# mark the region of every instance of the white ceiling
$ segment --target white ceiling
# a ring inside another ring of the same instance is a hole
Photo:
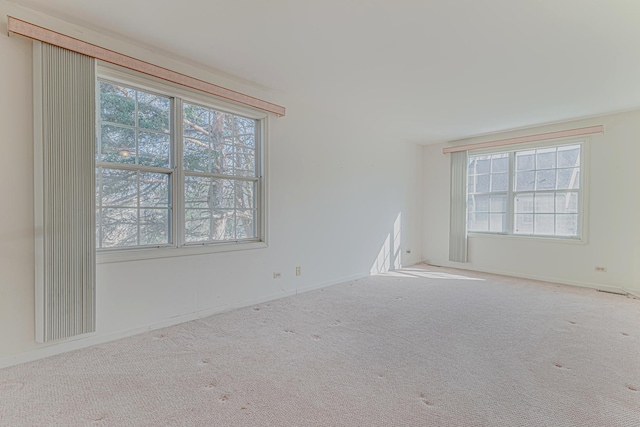
[[[330,108],[360,125],[378,127],[381,133],[396,141],[432,143],[501,130],[640,107],[640,1],[632,0],[303,0],[19,0],[14,2],[80,23],[176,53],[182,57],[263,85],[324,109]]]

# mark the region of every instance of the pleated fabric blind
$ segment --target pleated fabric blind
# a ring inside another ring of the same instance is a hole
[[[35,176],[36,266],[36,341],[46,342],[95,331],[95,59],[45,43],[34,42],[34,116],[35,142],[34,146]]]
[[[451,152],[450,216],[450,230],[449,261],[458,262],[467,262],[467,228],[466,224],[467,210],[466,204],[467,194],[467,151]]]

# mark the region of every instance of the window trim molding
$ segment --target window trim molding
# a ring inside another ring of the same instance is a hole
[[[589,200],[590,150],[591,136],[575,136],[545,141],[536,141],[497,147],[485,148],[469,151],[468,156],[484,155],[502,153],[512,153],[518,151],[538,148],[553,147],[576,144],[581,144],[581,155],[578,218],[578,236],[552,236],[542,235],[512,234],[508,232],[468,231],[468,237],[484,237],[531,240],[565,243],[588,244],[589,220],[588,222]],[[509,188],[507,200],[507,217],[514,214],[512,197],[515,192],[511,190],[513,185],[514,173],[513,156],[510,154],[509,173]],[[512,222],[514,218],[507,218],[508,225]]]
[[[547,141],[551,141],[574,137],[604,133],[604,125],[594,125],[581,128],[569,129],[559,131],[536,134],[491,141],[445,147],[442,154],[447,154],[459,151],[470,151],[479,150],[485,148],[492,149],[494,148],[527,143],[535,143]]]
[[[259,249],[269,247],[268,219],[269,181],[268,165],[269,143],[269,113],[228,102],[186,87],[164,81],[136,72],[98,61],[96,68],[96,78],[160,94],[170,97],[174,110],[172,118],[176,131],[176,140],[172,146],[172,151],[175,161],[172,188],[176,196],[176,206],[173,210],[174,220],[172,224],[173,242],[166,245],[96,249],[96,263],[100,264],[165,258]],[[184,191],[176,191],[184,186],[184,171],[178,166],[182,160],[182,150],[177,149],[182,132],[178,120],[182,106],[182,101],[192,102],[205,107],[219,110],[257,120],[257,130],[259,134],[260,144],[256,144],[256,166],[258,174],[258,190],[256,195],[258,208],[257,228],[258,232],[256,238],[234,241],[191,243],[184,242],[184,231],[181,225],[184,217]]]

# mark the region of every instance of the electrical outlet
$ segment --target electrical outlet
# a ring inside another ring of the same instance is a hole
[[[296,268],[296,276],[301,276],[302,272],[301,274],[301,268],[302,267],[298,266]]]
[[[603,266],[596,266],[595,269],[596,272],[607,272],[607,268]]]
[[[276,279],[281,277],[281,273],[279,272],[274,272],[273,274],[273,278]]]

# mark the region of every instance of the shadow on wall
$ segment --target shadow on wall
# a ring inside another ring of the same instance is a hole
[[[401,219],[402,215],[400,211],[397,216],[392,228],[386,238],[378,254],[371,267],[370,272],[371,275],[379,274],[401,268]]]

